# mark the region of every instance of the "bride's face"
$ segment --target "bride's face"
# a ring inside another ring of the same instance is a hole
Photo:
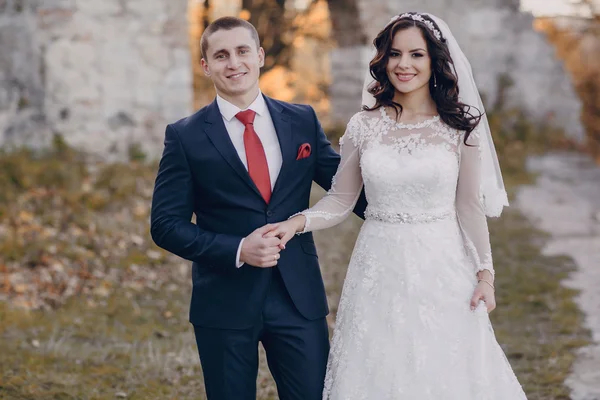
[[[431,77],[431,59],[427,49],[427,44],[419,28],[413,27],[407,29],[401,30],[396,33],[393,39],[386,70],[389,79],[397,91],[403,94],[407,94],[420,90],[429,90],[428,84]]]

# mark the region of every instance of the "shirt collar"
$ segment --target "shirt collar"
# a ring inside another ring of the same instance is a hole
[[[237,113],[243,110],[223,98],[217,94],[216,98],[218,106],[222,116],[225,120],[230,121],[234,118]],[[252,110],[256,112],[259,116],[263,116],[266,114],[267,108],[264,98],[260,89],[257,98],[246,108]]]

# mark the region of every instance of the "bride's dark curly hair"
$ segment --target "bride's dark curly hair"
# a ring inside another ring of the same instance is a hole
[[[429,55],[431,59],[431,67],[432,75],[429,82],[429,91],[442,121],[452,128],[466,132],[464,140],[465,144],[468,137],[478,124],[482,116],[481,112],[475,107],[459,102],[459,94],[458,81],[451,56],[445,38],[437,39],[433,33],[423,22],[414,20],[410,18],[401,18],[387,25],[376,37],[373,42],[377,53],[370,63],[370,74],[377,81],[367,89],[374,97],[377,103],[372,107],[363,106],[363,110],[372,111],[384,106],[392,107],[396,110],[397,118],[402,112],[402,105],[393,101],[394,95],[396,90],[388,78],[386,69],[394,37],[397,32],[414,27],[419,28],[426,42]],[[426,15],[419,14],[426,20],[431,22],[440,33],[441,31],[435,22]],[[433,86],[436,81],[437,87]]]

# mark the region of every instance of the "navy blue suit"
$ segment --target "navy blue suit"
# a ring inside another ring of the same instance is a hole
[[[188,117],[166,127],[164,148],[152,198],[151,235],[157,245],[192,262],[193,291],[190,312],[190,322],[194,325],[208,396],[212,400],[230,399],[239,400],[255,398],[258,341],[262,341],[268,356],[269,366],[277,384],[280,399],[320,399],[329,344],[325,317],[328,313],[327,301],[312,234],[297,236],[288,243],[275,268],[258,268],[246,264],[236,269],[236,255],[241,239],[265,224],[279,222],[308,207],[312,181],[327,190],[341,160],[325,136],[312,108],[305,105],[295,105],[264,97],[275,127],[282,153],[283,163],[269,203],[265,202],[240,159],[228,135],[216,101]],[[296,160],[299,147],[305,143],[310,144],[313,153],[307,158]],[[355,211],[362,216],[366,203],[363,194]],[[191,223],[192,213],[196,214],[196,224]]]

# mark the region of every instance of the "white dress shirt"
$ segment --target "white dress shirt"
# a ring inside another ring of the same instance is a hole
[[[272,191],[280,171],[283,161],[279,143],[275,128],[267,106],[260,90],[257,98],[246,108],[253,110],[256,114],[254,122],[254,128],[263,146],[267,161]],[[245,126],[235,117],[237,113],[244,111],[221,97],[217,95],[216,100],[227,131],[240,159],[248,170],[248,166],[243,138]],[[240,262],[240,257],[242,245],[244,239],[242,239],[239,245],[236,257],[236,267],[241,267],[244,263]]]

